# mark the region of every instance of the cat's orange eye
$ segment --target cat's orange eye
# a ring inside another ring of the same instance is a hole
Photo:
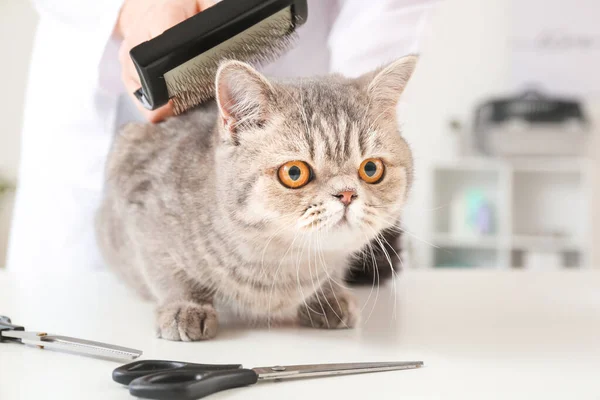
[[[385,170],[384,164],[382,160],[377,158],[370,158],[364,160],[361,164],[359,168],[359,175],[362,180],[368,183],[372,184],[380,182],[383,177]]]
[[[311,169],[309,165],[302,161],[289,161],[281,166],[278,170],[278,177],[281,183],[287,188],[296,189],[304,186],[310,182],[312,175]]]

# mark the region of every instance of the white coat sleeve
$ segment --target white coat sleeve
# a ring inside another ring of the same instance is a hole
[[[329,35],[328,44],[330,51],[330,72],[337,72],[350,77],[354,77],[383,65],[407,54],[418,54],[421,37],[433,7],[440,0],[380,0],[369,2],[362,0],[338,0],[338,11]]]
[[[40,16],[41,21],[49,21],[71,31],[76,35],[85,39],[85,48],[74,48],[73,53],[87,58],[87,65],[95,66],[91,73],[95,74],[99,88],[114,93],[118,93],[123,90],[120,78],[120,67],[118,59],[118,48],[121,40],[115,35],[115,28],[121,8],[124,0],[31,0]]]

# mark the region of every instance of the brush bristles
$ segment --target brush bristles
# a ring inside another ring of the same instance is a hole
[[[277,59],[291,47],[297,36],[293,29],[293,23],[290,9],[285,9],[223,43],[168,72],[165,76],[168,91],[171,98],[174,111],[176,116],[193,107],[214,98],[215,94],[215,78],[219,65],[225,60],[233,59],[249,63],[254,66],[259,66]]]

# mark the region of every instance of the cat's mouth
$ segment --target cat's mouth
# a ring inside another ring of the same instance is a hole
[[[346,209],[340,211],[340,212],[335,214],[332,218],[332,219],[336,217],[338,213],[342,215],[335,221],[336,222],[331,223],[330,227],[336,229],[345,228],[343,229],[351,227],[351,222],[349,216],[349,212],[348,208],[344,208]]]
[[[327,215],[322,214],[326,214],[320,211],[309,216],[309,220],[307,221],[301,222],[300,227],[304,229],[311,230],[316,230],[338,228],[349,226],[350,222],[348,218],[348,213],[347,209],[346,209]]]
[[[347,225],[350,225],[350,222],[348,218],[348,210],[347,208],[343,211],[343,215],[334,225],[334,227],[339,227]]]
[[[342,228],[350,225],[350,224],[347,218],[344,215],[334,226],[334,228]]]

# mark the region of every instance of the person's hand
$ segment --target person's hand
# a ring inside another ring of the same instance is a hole
[[[141,43],[157,36],[173,26],[215,4],[218,0],[125,0],[120,13],[116,28],[118,33],[123,39],[119,53],[119,57],[122,69],[122,77],[125,87],[144,116],[152,123],[157,123],[174,114],[171,102],[155,111],[149,111],[143,107],[133,94],[141,86],[138,74],[130,57],[129,52],[132,48]]]

